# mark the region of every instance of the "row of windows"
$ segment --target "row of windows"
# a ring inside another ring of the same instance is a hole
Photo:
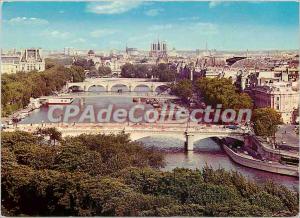
[[[26,70],[28,71],[33,70],[41,70],[41,66],[39,64],[38,67],[30,65],[31,66],[28,65]],[[24,71],[25,70],[25,66],[22,66],[22,70]]]

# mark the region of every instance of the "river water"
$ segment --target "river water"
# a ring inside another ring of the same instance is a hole
[[[177,167],[180,167],[192,169],[201,168],[206,165],[213,167],[214,169],[223,168],[230,171],[231,170],[239,172],[250,179],[260,182],[271,180],[276,183],[284,185],[290,188],[294,187],[298,190],[299,182],[298,178],[271,173],[266,172],[245,167],[237,164],[233,162],[216,142],[209,138],[195,142],[194,146],[195,150],[188,153],[184,151],[184,142],[174,138],[158,137],[147,137],[139,140],[144,143],[145,146],[150,147],[148,146],[154,147],[162,151],[165,155],[166,165],[163,170],[171,170]],[[112,104],[117,108],[129,108],[134,104],[131,97],[123,97],[90,97],[84,99],[84,105],[93,105],[100,108],[106,107],[107,105]],[[36,110],[23,120],[20,123],[36,123],[47,122],[48,107],[43,107],[37,110]],[[79,99],[77,99],[71,104],[79,104]],[[147,107],[152,107],[148,105]]]

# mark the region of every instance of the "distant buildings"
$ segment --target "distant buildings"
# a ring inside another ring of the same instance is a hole
[[[126,46],[126,50],[125,51],[128,56],[138,56],[139,54],[138,49],[136,48],[130,48]]]
[[[66,47],[64,49],[64,55],[67,56],[72,56],[76,55],[75,49],[74,48]]]
[[[45,61],[41,53],[41,49],[37,49],[31,48],[33,49],[26,49],[22,52],[15,52],[7,54],[1,54],[1,73],[6,73],[10,74],[15,73],[20,71],[24,72],[37,71],[44,71],[45,69]]]
[[[166,42],[162,41],[161,43],[158,39],[158,41],[151,44],[149,56],[152,57],[167,57],[167,46]]]
[[[85,59],[89,61],[92,61],[97,71],[101,66],[108,67],[111,69],[112,73],[112,75],[114,74],[119,75],[121,72],[121,66],[126,63],[124,63],[121,61],[117,55],[111,54],[111,55],[106,57],[97,55],[95,53],[93,50],[89,50],[87,54],[87,56],[85,56]]]

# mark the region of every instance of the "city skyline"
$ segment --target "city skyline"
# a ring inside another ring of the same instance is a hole
[[[299,29],[298,24],[298,2],[184,2],[175,2],[109,1],[107,2],[6,2],[2,4],[2,48],[10,48],[41,47],[46,50],[53,49],[60,49],[64,47],[73,47],[79,49],[94,49],[98,50],[115,49],[122,49],[126,46],[146,50],[150,50],[150,43],[159,39],[167,41],[169,49],[188,50],[205,49],[207,42],[209,49],[238,51],[249,50],[293,50],[298,48]]]

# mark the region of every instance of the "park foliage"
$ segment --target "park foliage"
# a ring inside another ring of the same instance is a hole
[[[62,139],[54,130],[43,130],[32,134],[18,131],[2,133],[2,147],[1,151],[2,177],[1,187],[2,215],[9,216],[295,216],[298,212],[299,197],[297,193],[282,186],[276,185],[271,182],[260,184],[248,180],[237,172],[227,172],[223,169],[214,170],[207,166],[200,170],[181,169],[177,168],[172,171],[162,171],[158,169],[164,165],[164,159],[162,153],[150,148],[145,148],[139,143],[130,141],[127,134],[109,135],[82,135]],[[58,141],[53,143],[54,138]]]
[[[1,80],[1,108],[2,116],[7,116],[19,109],[23,108],[29,104],[30,98],[37,98],[41,96],[53,95],[55,92],[59,92],[68,81],[78,82],[82,82],[85,78],[84,69],[78,66],[72,66],[68,68],[51,62],[46,64],[46,70],[42,72],[33,71],[28,73],[22,72],[18,72],[15,74],[3,74]]]

